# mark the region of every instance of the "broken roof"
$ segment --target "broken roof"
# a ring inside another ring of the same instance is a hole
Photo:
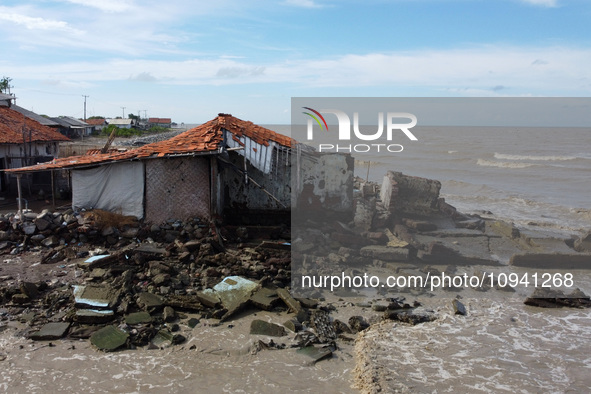
[[[184,156],[210,154],[218,153],[224,140],[224,130],[228,131],[238,137],[246,137],[261,145],[268,146],[273,143],[286,147],[291,147],[295,141],[289,137],[249,122],[239,119],[228,114],[220,114],[215,119],[182,133],[170,139],[145,145],[129,151],[117,153],[96,154],[58,159],[51,162],[39,164],[34,166],[6,170],[10,172],[27,172],[85,167],[95,165],[111,163],[122,161],[137,160],[170,156]]]
[[[0,106],[0,144],[23,144],[23,125],[27,134],[25,136],[27,142],[48,142],[69,141],[69,138],[49,127],[43,125],[10,108],[6,107]]]

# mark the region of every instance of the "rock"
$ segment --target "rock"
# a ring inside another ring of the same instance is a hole
[[[433,314],[425,312],[420,312],[404,310],[387,310],[384,314],[384,319],[394,320],[414,325],[429,322],[436,320],[436,318]]]
[[[155,294],[147,292],[140,293],[136,302],[139,306],[148,311],[152,310],[157,309],[163,306],[164,302],[163,298]]]
[[[460,315],[464,316],[467,315],[467,312],[465,307],[459,300],[455,299],[452,302],[453,310],[454,308],[454,313]]]
[[[11,299],[14,304],[26,304],[30,302],[31,301],[29,297],[27,295],[23,294],[14,294]]]
[[[536,288],[530,297],[526,298],[524,304],[531,306],[546,308],[559,308],[564,307],[587,308],[591,308],[591,298],[583,293],[579,288],[575,289],[571,294],[566,295],[560,290],[556,290],[544,288]]]
[[[197,324],[199,324],[200,320],[196,318],[190,318],[187,324],[188,324],[189,327],[192,328],[196,327]]]
[[[286,334],[284,327],[276,324],[267,322],[263,320],[256,319],[251,322],[250,331],[250,335],[263,335],[279,337],[281,336],[285,336]]]
[[[22,282],[20,286],[20,291],[24,294],[31,299],[33,299],[37,297],[39,293],[39,291],[37,285],[33,283],[29,282]]]
[[[163,318],[165,322],[171,322],[175,320],[176,318],[176,314],[173,308],[169,306],[166,306],[163,311]]]
[[[285,327],[294,333],[299,331],[303,328],[302,327],[301,323],[296,320],[292,319],[290,319],[283,323],[284,327]]]
[[[365,319],[361,316],[353,316],[351,317],[350,317],[348,322],[353,332],[359,332],[364,330],[368,328],[370,326],[369,325]]]
[[[165,273],[161,273],[161,274],[156,275],[152,280],[155,285],[159,286],[164,285],[168,283],[170,279],[170,275]]]
[[[38,218],[35,220],[35,224],[38,230],[40,231],[44,231],[49,228],[52,223],[44,218]]]
[[[574,249],[579,252],[591,252],[591,230],[584,235],[578,239],[574,242]]]
[[[151,323],[152,319],[151,315],[147,312],[143,311],[139,312],[137,312],[129,314],[125,316],[125,323],[129,325],[144,324]]]
[[[36,232],[37,228],[35,224],[30,222],[29,222],[22,224],[22,231],[23,231],[25,235],[32,235]]]
[[[52,322],[46,324],[38,331],[30,335],[29,338],[33,340],[52,340],[59,339],[65,336],[70,326],[70,323],[62,322]]]
[[[129,334],[112,325],[109,325],[93,333],[90,338],[91,343],[100,350],[107,351],[112,351],[124,345],[129,337]]]
[[[41,242],[42,245],[46,247],[53,247],[59,245],[59,239],[57,236],[53,235],[46,238],[42,241]]]

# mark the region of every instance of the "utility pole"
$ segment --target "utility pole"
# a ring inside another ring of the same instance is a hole
[[[82,95],[84,98],[84,122],[86,122],[86,98],[90,96],[87,95]]]
[[[123,112],[123,120],[125,117],[125,111],[126,107],[121,107]]]

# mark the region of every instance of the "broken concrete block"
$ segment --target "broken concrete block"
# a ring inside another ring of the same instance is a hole
[[[142,324],[144,324],[152,322],[152,318],[150,314],[147,312],[143,311],[141,312],[136,312],[125,316],[125,323],[129,325]]]
[[[293,332],[297,332],[301,330],[303,328],[302,327],[301,323],[296,320],[292,319],[290,319],[283,323],[284,327],[285,327],[291,331]]]
[[[380,245],[372,245],[361,248],[360,252],[361,256],[370,258],[375,259],[387,261],[407,261],[409,258],[409,250],[406,248],[392,247]]]
[[[297,314],[298,313],[303,310],[303,309],[299,301],[295,300],[291,295],[286,289],[277,289],[277,294],[284,302],[289,308],[292,312]]]
[[[591,253],[526,253],[522,254],[516,254],[511,257],[510,261],[510,265],[523,267],[540,268],[555,268],[564,270],[569,269],[591,269]]]
[[[311,358],[314,363],[327,358],[331,357],[333,352],[329,347],[324,347],[306,346],[295,351],[299,354],[301,354]]]
[[[159,348],[164,348],[169,347],[173,345],[173,334],[167,330],[163,329],[157,332],[157,333],[151,341],[152,345],[153,345]]]
[[[113,308],[117,303],[119,294],[109,286],[103,285],[89,285],[85,286],[77,285],[73,285],[73,292],[76,304],[77,307],[86,308]]]
[[[520,231],[515,227],[513,223],[502,221],[486,221],[486,229],[489,230],[489,229],[496,233],[500,235],[508,238],[515,239],[520,237]]]
[[[250,299],[251,303],[256,307],[260,309],[269,311],[273,309],[277,305],[279,298],[276,290],[263,287],[255,291],[252,295]]]
[[[74,316],[74,321],[79,323],[90,324],[103,324],[113,320],[114,316],[114,312],[111,310],[101,310],[85,309],[77,310]]]
[[[61,338],[65,336],[70,326],[70,323],[62,322],[53,322],[46,324],[38,331],[30,335],[29,339],[36,340],[53,340]]]
[[[90,338],[91,343],[100,350],[107,351],[112,351],[124,345],[127,341],[129,334],[112,325],[109,325],[93,333]]]
[[[147,292],[143,292],[138,295],[137,304],[141,307],[146,310],[156,309],[162,307],[164,304],[164,299],[161,297],[155,294]]]
[[[411,214],[429,214],[438,210],[438,206],[439,192],[441,188],[441,183],[435,180],[405,175],[399,172],[389,171],[384,177],[380,194],[384,207],[392,212]]]
[[[260,286],[255,282],[249,280],[238,276],[231,276],[226,278],[214,286],[213,290],[220,300],[223,306],[227,311],[221,320],[223,321],[247,304],[253,292]]]
[[[273,323],[265,322],[267,321],[257,319],[251,322],[250,331],[250,335],[263,335],[279,337],[281,336],[285,336],[286,334],[284,327]]]

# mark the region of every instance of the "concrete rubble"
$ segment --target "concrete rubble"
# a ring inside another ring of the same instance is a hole
[[[127,223],[102,226],[84,221],[85,214],[71,211],[26,213],[22,220],[13,215],[0,215],[0,254],[7,259],[24,254],[32,256],[37,263],[54,267],[52,276],[36,282],[18,280],[0,273],[0,321],[22,320],[30,327],[23,334],[32,339],[88,338],[97,349],[106,351],[143,346],[156,349],[185,343],[186,338],[178,332],[179,324],[197,329],[201,319],[216,319],[221,322],[239,319],[241,312],[257,310],[287,313],[290,318],[275,321],[253,320],[250,331],[252,336],[289,337],[294,348],[315,362],[331,357],[341,341],[353,341],[355,335],[377,321],[392,320],[408,324],[423,324],[437,319],[437,313],[424,309],[417,301],[409,305],[401,295],[385,294],[363,306],[372,316],[351,315],[346,322],[331,317],[335,308],[318,292],[302,297],[291,291],[292,259],[301,259],[303,269],[321,273],[325,266],[338,267],[347,272],[364,265],[386,267],[425,277],[439,272],[433,265],[591,268],[591,234],[580,237],[553,237],[518,229],[513,224],[460,213],[439,196],[440,182],[388,172],[381,186],[357,180],[355,189],[363,191],[356,199],[355,212],[346,220],[336,218],[320,222],[308,217],[292,235],[286,226],[222,226],[192,218],[183,221],[171,220],[161,224]],[[570,294],[535,294],[525,302],[529,305],[548,306],[532,300],[549,299],[560,306],[589,307],[589,296],[576,293]],[[456,314],[467,315],[467,309],[457,298],[450,307]],[[69,282],[59,279],[72,271],[76,274]],[[260,339],[262,348],[273,348]]]

